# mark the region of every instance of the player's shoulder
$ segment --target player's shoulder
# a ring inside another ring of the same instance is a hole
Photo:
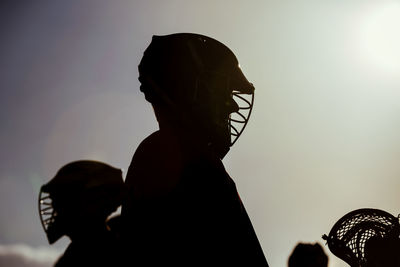
[[[135,152],[133,156],[132,163],[136,160],[141,160],[145,158],[153,158],[156,154],[160,148],[161,142],[161,135],[159,131],[156,131],[147,137],[140,143]]]
[[[159,131],[157,131],[143,140],[136,150],[129,168],[126,179],[126,184],[136,192],[141,195],[154,194],[161,194],[172,190],[177,183],[179,181],[182,167],[181,161],[179,155],[179,149],[172,147],[164,140]]]

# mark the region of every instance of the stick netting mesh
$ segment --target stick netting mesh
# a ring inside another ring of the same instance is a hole
[[[323,238],[327,240],[328,246],[331,252],[352,266],[364,266],[366,261],[365,256],[365,245],[370,238],[375,236],[384,238],[392,234],[398,234],[399,230],[399,219],[384,211],[376,209],[360,209],[348,213],[335,223],[328,236],[324,235]]]

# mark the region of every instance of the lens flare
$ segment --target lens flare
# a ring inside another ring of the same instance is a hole
[[[392,2],[390,3],[378,3],[373,6],[366,12],[364,14],[361,20],[358,39],[360,56],[365,60],[367,64],[374,67],[374,71],[381,71],[383,74],[396,75],[400,74],[400,36],[397,31],[400,27],[400,2]]]

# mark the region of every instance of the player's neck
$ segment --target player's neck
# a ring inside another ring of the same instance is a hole
[[[86,241],[93,242],[93,240],[96,240],[102,237],[109,231],[107,227],[105,222],[82,222],[82,224],[79,228],[71,230],[70,233],[67,234],[73,242],[80,241]]]

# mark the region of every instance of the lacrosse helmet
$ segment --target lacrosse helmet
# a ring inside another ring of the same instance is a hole
[[[67,230],[76,222],[84,220],[90,216],[105,220],[117,207],[121,205],[124,191],[124,184],[121,170],[100,162],[87,160],[82,160],[67,164],[60,169],[52,180],[41,187],[39,194],[39,213],[41,222],[50,244],[55,242],[64,235],[67,234]]]
[[[249,119],[253,105],[254,97],[254,86],[246,78],[241,70],[237,59],[232,51],[226,46],[220,42],[207,36],[190,33],[178,33],[164,36],[153,36],[151,43],[145,51],[139,66],[139,80],[146,99],[155,107],[163,106],[172,111],[175,119],[198,130],[200,136],[205,138],[208,144],[214,147],[214,149],[221,158],[229,151],[229,147],[233,145],[242,133]]]
[[[388,242],[393,243],[392,240],[397,240],[397,245],[399,242],[399,236],[400,230],[399,219],[388,213],[382,210],[376,209],[358,209],[347,214],[337,221],[332,228],[328,236],[324,235],[323,237],[327,242],[329,248],[332,253],[349,264],[350,266],[355,267],[374,266],[370,264],[370,257],[373,253],[374,246]]]

